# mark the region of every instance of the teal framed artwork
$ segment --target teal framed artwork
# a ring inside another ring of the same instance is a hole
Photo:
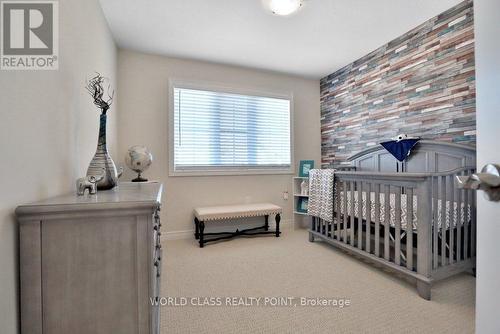
[[[309,170],[314,168],[314,160],[301,160],[299,166],[299,177],[309,177]]]
[[[303,213],[307,213],[308,211],[308,198],[300,197],[298,200],[298,202],[297,211]]]

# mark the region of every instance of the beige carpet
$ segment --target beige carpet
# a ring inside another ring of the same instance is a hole
[[[437,284],[432,291],[432,301],[423,300],[417,294],[414,286],[394,276],[318,241],[309,244],[306,231],[286,231],[280,239],[272,237],[242,238],[210,245],[202,249],[198,248],[193,240],[166,241],[163,272],[162,295],[177,297],[268,297],[279,296],[301,297],[350,298],[351,306],[342,308],[314,306],[300,306],[283,307],[261,306],[204,306],[163,306],[161,312],[161,333],[422,333],[473,333],[474,319],[475,280],[473,276],[466,274],[456,276]]]

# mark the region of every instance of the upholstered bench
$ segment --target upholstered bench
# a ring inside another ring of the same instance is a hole
[[[273,234],[277,237],[280,237],[279,225],[281,217],[282,208],[276,205],[268,203],[261,203],[257,204],[249,204],[207,207],[195,208],[194,213],[195,233],[195,237],[198,241],[201,249],[206,242],[232,238],[237,236],[244,235]],[[260,217],[265,217],[265,225],[258,227],[249,229],[239,230],[237,228],[235,232],[204,233],[205,223],[218,220],[241,219],[239,218]],[[269,231],[269,218],[270,214],[275,216],[276,227],[276,231]],[[208,236],[216,236],[209,239],[205,238]]]

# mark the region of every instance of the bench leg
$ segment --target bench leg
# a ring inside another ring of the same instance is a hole
[[[279,227],[280,221],[281,219],[280,214],[276,214],[275,218],[276,226],[276,237],[279,237],[280,236],[280,232]]]
[[[199,242],[200,248],[203,248],[204,246],[204,232],[205,226],[204,221],[200,221],[199,224]]]
[[[268,231],[269,227],[269,215],[265,215],[265,223],[264,230],[267,231]]]
[[[198,240],[199,238],[199,222],[198,218],[195,217],[194,219],[195,227],[195,239]]]

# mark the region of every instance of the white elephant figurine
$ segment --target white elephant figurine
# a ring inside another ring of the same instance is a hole
[[[76,181],[77,191],[77,195],[82,197],[85,193],[86,188],[87,189],[89,190],[89,194],[92,195],[97,193],[97,182],[98,182],[104,178],[105,174],[101,174],[103,175],[97,176],[92,175],[80,178]]]

